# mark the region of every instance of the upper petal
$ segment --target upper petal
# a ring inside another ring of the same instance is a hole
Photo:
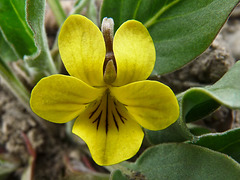
[[[119,103],[112,98],[109,94],[105,94],[100,102],[91,104],[78,118],[75,122],[73,128],[73,133],[81,137],[87,144],[89,148],[93,158],[96,163],[100,165],[110,165],[115,164],[130,158],[136,154],[141,146],[144,134],[141,128],[133,119],[129,114],[124,106]]]
[[[148,78],[154,68],[156,56],[155,49],[152,39],[148,31],[143,24],[135,20],[129,20],[121,25],[117,31],[114,37],[113,44],[113,49],[117,65],[117,77],[113,85],[118,86],[124,85],[135,81],[144,80]]]
[[[163,84],[156,81],[140,81],[136,82],[120,87],[112,87],[110,90],[112,95],[116,97],[120,102],[124,104],[129,112],[135,119],[140,125],[147,129],[154,130],[159,130],[163,129],[167,127],[176,121],[179,115],[179,108],[177,100],[174,94],[171,89],[167,86]]]
[[[105,47],[105,43],[101,32],[95,24],[85,17],[80,15],[70,15],[64,23],[61,29],[58,40],[59,49],[62,60],[69,74],[80,79],[86,83],[92,86],[100,86],[104,84],[103,79],[103,67],[106,51]]]
[[[72,120],[77,117],[87,104],[93,101],[102,95],[104,89],[100,89],[94,88],[90,86],[78,79],[70,76],[60,75],[53,75],[48,77],[41,79],[38,83],[33,89],[31,94],[30,105],[34,113],[43,118],[49,121],[56,123],[64,123]]]

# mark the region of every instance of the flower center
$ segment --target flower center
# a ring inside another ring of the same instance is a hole
[[[96,101],[91,105],[90,106],[91,110],[89,114],[89,118],[92,122],[92,124],[95,124],[97,130],[105,130],[106,134],[111,130],[115,130],[119,131],[120,127],[120,125],[125,124],[126,119],[127,115],[127,111],[123,104],[122,104],[116,100],[112,95],[111,97],[109,90],[107,90],[105,94],[103,96],[101,100]]]

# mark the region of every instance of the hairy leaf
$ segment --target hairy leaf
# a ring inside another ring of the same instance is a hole
[[[38,48],[36,53],[32,55],[27,57],[24,59],[29,66],[34,68],[39,71],[45,73],[45,75],[47,75],[57,73],[57,71],[52,59],[48,45],[47,38],[45,30],[44,22],[45,10],[45,0],[37,0],[39,1],[31,0],[26,0],[26,18],[29,25],[34,33],[35,45],[36,43],[37,49]]]
[[[34,41],[33,34],[27,23],[25,19],[25,0],[1,0],[0,3],[0,28],[5,37],[5,41],[6,39],[10,45],[14,48],[19,57],[23,59],[24,55],[31,55],[37,51]]]
[[[199,146],[181,143],[179,144],[172,143],[168,144],[162,144],[148,149],[139,157],[135,163],[125,163],[125,166],[131,170],[132,174],[130,177],[134,175],[142,178],[143,179],[153,180],[160,179],[193,179],[191,180],[214,179],[223,180],[228,179],[235,180],[239,179],[240,173],[240,165],[235,161],[229,157],[224,154]]]
[[[237,161],[240,162],[240,137],[240,128],[236,129],[234,129],[221,133],[213,133],[204,135],[199,137],[198,140],[195,141],[190,143],[204,147],[206,147],[213,150],[224,153],[230,156]]]
[[[14,49],[4,37],[1,31],[0,32],[0,53],[1,51],[0,56],[0,58],[6,62],[13,61],[15,61],[19,59],[19,56],[18,58],[17,54]]]

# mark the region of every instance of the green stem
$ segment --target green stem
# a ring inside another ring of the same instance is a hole
[[[149,28],[151,26],[156,23],[157,19],[166,11],[173,6],[179,2],[180,2],[180,0],[176,0],[164,6],[150,19],[144,24],[145,26],[145,27]]]
[[[98,25],[97,16],[97,8],[95,2],[95,0],[90,0],[87,11],[87,17],[93,22],[97,25]]]
[[[48,3],[54,15],[59,26],[61,26],[61,25],[64,21],[66,19],[66,15],[59,1],[60,0],[48,0]]]
[[[72,133],[72,129],[74,122],[74,120],[67,122],[65,126],[66,137],[67,137],[69,141],[70,139],[70,142],[75,143],[73,134]]]
[[[30,94],[29,92],[21,82],[14,74],[12,71],[5,62],[1,59],[0,60],[0,74],[5,81],[5,82],[13,92],[20,100],[24,105],[24,106],[29,108],[29,104]]]
[[[69,14],[71,15],[72,14],[79,14],[88,3],[90,0],[82,0],[78,2]]]
[[[51,55],[50,49],[48,48],[46,50],[46,57],[49,59],[48,64],[49,62],[48,69],[49,67],[49,72],[47,72],[51,74],[46,74],[46,76],[52,75],[53,74],[57,74],[58,72],[58,71],[55,64],[53,59]],[[49,47],[48,46],[46,43],[45,47]]]

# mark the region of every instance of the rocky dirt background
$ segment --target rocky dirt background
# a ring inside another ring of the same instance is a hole
[[[86,146],[81,149],[67,137],[70,135],[65,133],[65,125],[47,124],[44,126],[32,116],[28,112],[5,85],[2,80],[0,83],[0,157],[10,159],[17,164],[17,170],[8,177],[9,180],[19,179],[22,173],[24,173],[29,165],[29,160],[34,156],[30,153],[36,153],[36,158],[34,172],[34,176],[36,180],[55,180],[62,179],[71,173],[92,172],[107,172],[102,168],[97,166],[86,153]],[[168,85],[177,93],[185,90],[191,87],[200,86],[204,86],[212,84],[222,77],[235,62],[240,59],[240,7],[237,7],[234,11],[230,18],[212,44],[203,54],[193,61],[175,72],[155,78]],[[225,107],[222,107],[210,116],[202,120],[197,123],[209,128],[214,132],[220,132],[240,126],[240,115],[239,111],[229,109]],[[46,18],[46,27],[49,38],[50,46],[56,34],[57,28],[56,24],[53,20],[52,16],[49,11]],[[32,151],[28,150],[29,145],[32,146]],[[79,139],[77,143],[84,144]],[[68,4],[66,10],[72,5]]]

